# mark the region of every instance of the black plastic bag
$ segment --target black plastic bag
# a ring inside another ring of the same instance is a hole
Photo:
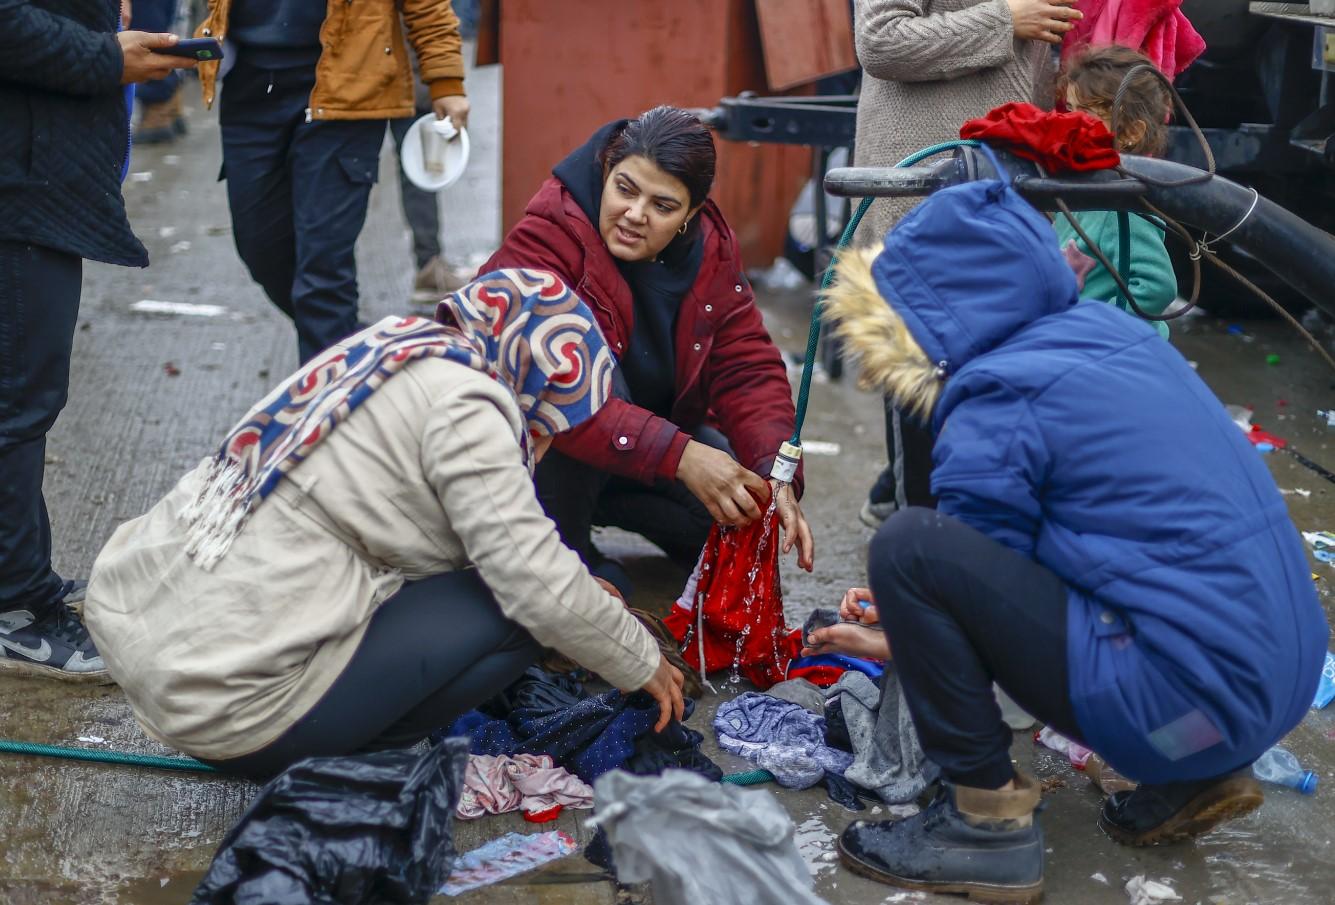
[[[452,816],[460,795],[468,753],[467,739],[449,739],[422,754],[399,750],[344,757],[312,758],[301,761],[267,784],[223,841],[207,873],[195,892],[190,905],[357,905],[375,903],[425,903],[446,880],[457,856],[452,839]]]

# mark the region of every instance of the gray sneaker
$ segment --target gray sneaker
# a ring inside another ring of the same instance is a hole
[[[434,307],[444,296],[463,287],[468,282],[458,278],[451,267],[441,257],[433,257],[417,272],[411,294],[411,304]]]
[[[897,504],[893,501],[882,503],[875,503],[868,499],[863,503],[858,515],[860,521],[868,527],[876,529],[898,509]]]
[[[81,581],[66,581],[57,605],[40,618],[27,609],[0,611],[0,671],[18,675],[26,675],[58,679],[63,681],[108,684],[112,682],[104,662],[77,613],[82,604],[87,584]]]

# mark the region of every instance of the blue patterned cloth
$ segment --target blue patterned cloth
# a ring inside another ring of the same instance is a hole
[[[721,705],[713,722],[720,746],[725,750],[749,760],[774,774],[779,784],[788,788],[805,789],[821,781],[827,772],[842,776],[853,762],[852,753],[831,747],[826,743],[825,719],[796,704],[764,694],[749,692]]]

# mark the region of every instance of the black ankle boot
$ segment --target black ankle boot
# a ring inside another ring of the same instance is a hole
[[[904,889],[967,895],[971,901],[1001,905],[1029,905],[1042,897],[1044,849],[1042,831],[1032,816],[1039,800],[1039,789],[1032,779],[1018,775],[1014,791],[993,791],[943,784],[934,801],[918,815],[899,821],[853,823],[840,837],[839,850],[843,863],[857,874]]]
[[[1098,824],[1114,840],[1125,845],[1144,846],[1187,839],[1207,833],[1224,821],[1247,814],[1261,805],[1264,795],[1249,767],[1229,774],[1197,781],[1153,785],[1142,784],[1134,790],[1117,792],[1106,800]]]

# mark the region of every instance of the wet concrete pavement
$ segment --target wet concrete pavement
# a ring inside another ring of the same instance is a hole
[[[219,160],[216,115],[191,109],[192,135],[168,150],[136,149],[126,193],[135,226],[150,248],[154,266],[144,271],[88,265],[68,406],[51,438],[46,488],[54,528],[57,566],[67,576],[86,576],[99,547],[118,523],[141,513],[213,446],[232,421],[296,363],[294,332],[249,279],[233,250],[223,188],[215,181]],[[182,904],[256,787],[214,777],[0,755],[0,902]],[[1335,707],[1309,716],[1287,742],[1307,767],[1321,773],[1323,787],[1313,799],[1273,790],[1261,811],[1191,845],[1141,851],[1117,847],[1094,826],[1100,801],[1085,778],[1017,733],[1014,757],[1051,785],[1043,820],[1048,840],[1047,901],[1061,905],[1125,903],[1124,882],[1137,873],[1168,881],[1188,903],[1306,905],[1328,902],[1335,877]],[[883,461],[880,403],[846,382],[816,381],[805,438],[840,444],[837,454],[808,455],[806,511],[819,542],[817,570],[808,576],[786,562],[783,577],[789,621],[797,625],[813,606],[831,604],[862,577],[868,530],[856,520],[857,508]],[[1335,402],[1335,379],[1285,326],[1273,321],[1240,322],[1242,333],[1230,333],[1228,323],[1201,316],[1178,328],[1174,341],[1224,402],[1252,405],[1258,422],[1328,469],[1335,470],[1335,433],[1317,422],[1316,411]],[[0,679],[0,738],[170,754],[141,734],[118,690]],[[474,164],[443,202],[446,253],[459,264],[478,263],[497,241],[496,69],[472,77]],[[393,174],[386,159],[358,251],[365,318],[404,311],[412,269]],[[863,904],[919,900],[850,875],[831,859],[833,839],[852,816],[816,791],[780,793],[798,828],[798,840],[828,901]],[[581,858],[569,858],[551,873],[460,898],[476,903],[611,903],[617,895]],[[1300,529],[1335,529],[1335,488],[1284,453],[1267,458]],[[639,604],[664,608],[679,589],[680,576],[644,543],[610,531],[600,542],[639,576]],[[803,349],[809,294],[765,293],[763,301],[771,331],[788,354]],[[524,825],[513,816],[468,823],[459,830],[461,848]],[[133,306],[143,299],[220,307],[187,314],[146,314]],[[1330,615],[1335,567],[1313,564]],[[1194,467],[1166,448],[1152,451],[1169,471]],[[748,766],[708,745],[728,772]],[[692,722],[703,730],[720,698],[713,698]],[[560,827],[583,836],[577,820],[566,817]]]

